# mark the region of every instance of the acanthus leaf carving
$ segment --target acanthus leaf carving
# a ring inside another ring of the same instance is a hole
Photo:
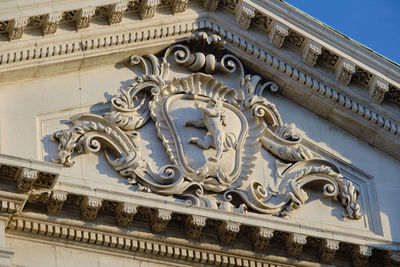
[[[55,190],[53,190],[46,204],[46,208],[49,214],[56,215],[58,215],[61,211],[64,203],[67,199],[67,192]]]
[[[186,217],[185,222],[185,228],[186,236],[191,239],[199,239],[201,234],[202,229],[203,229],[206,224],[206,222],[207,218],[202,216],[192,215],[190,215]]]
[[[29,17],[23,17],[19,18],[16,18],[11,21],[7,27],[8,37],[10,41],[13,40],[19,39],[21,38],[28,23],[29,19]]]
[[[287,235],[286,242],[287,252],[288,250],[288,255],[295,258],[299,256],[301,254],[303,246],[307,243],[307,236],[302,234],[299,234],[291,233]]]
[[[365,266],[367,263],[369,258],[372,254],[372,247],[371,247],[364,245],[356,245],[353,249],[352,255],[353,261],[353,265],[357,267]]]
[[[230,221],[223,221],[220,226],[218,230],[218,235],[219,241],[223,244],[228,244],[234,240],[235,240],[237,234],[239,233],[240,229],[240,224],[236,222]]]
[[[269,34],[269,39],[272,45],[273,45],[276,47],[281,48],[283,44],[285,39],[289,34],[289,27],[277,21],[273,21],[272,24],[271,30]]]
[[[238,9],[235,17],[238,24],[242,29],[247,30],[249,29],[251,22],[251,21],[255,16],[255,11],[256,9],[250,5],[242,1],[238,7]]]
[[[38,177],[38,171],[33,169],[25,168],[23,168],[18,178],[17,179],[17,186],[19,191],[22,192],[28,192],[32,189],[34,184]]]
[[[120,226],[124,226],[126,227],[131,225],[133,221],[133,216],[137,213],[138,207],[139,206],[127,203],[120,203],[117,208],[116,213],[116,218],[117,222]]]
[[[312,66],[314,66],[316,63],[318,58],[322,53],[322,45],[319,44],[311,40],[308,40],[303,50],[302,57],[304,62]]]
[[[254,247],[259,250],[264,250],[268,247],[270,239],[273,237],[273,232],[275,232],[271,229],[263,227],[258,227],[253,233],[251,237],[253,242]]]
[[[337,251],[339,248],[339,241],[335,240],[327,239],[323,240],[322,241],[319,248],[320,256],[320,260],[325,263],[331,263],[333,260]]]
[[[82,202],[81,209],[81,214],[83,219],[87,221],[93,221],[96,219],[97,215],[98,212],[102,204],[102,199],[95,197],[89,196],[84,197],[84,198]]]
[[[153,232],[162,234],[165,233],[166,229],[168,224],[171,219],[172,213],[172,211],[162,209],[158,209],[154,212],[153,212],[150,218],[151,226],[151,228]]]
[[[219,0],[203,0],[203,7],[208,10],[211,11],[215,11],[217,8],[219,4]]]
[[[189,1],[187,0],[173,0],[171,5],[173,14],[183,12],[186,10],[187,6]]]
[[[374,77],[376,78],[374,79],[369,90],[369,92],[371,99],[375,101],[377,103],[381,103],[383,100],[385,96],[389,91],[389,83],[386,81],[378,77]]]
[[[128,7],[126,2],[121,2],[112,5],[108,13],[108,22],[110,25],[113,24],[119,23],[122,21],[122,17],[125,11]]]
[[[355,186],[341,174],[339,168],[330,162],[321,158],[305,147],[293,124],[284,124],[276,107],[264,95],[264,91],[278,92],[279,88],[274,82],[263,82],[259,75],[246,75],[240,60],[224,50],[225,43],[219,36],[198,32],[186,42],[170,46],[161,58],[154,55],[131,56],[131,67],[142,67],[145,73],[136,77],[128,89],[120,89],[120,94],[111,100],[111,110],[102,115],[84,114],[71,118],[72,128],[55,132],[52,138],[59,142],[57,162],[69,166],[73,166],[73,154],[97,152],[103,150],[109,164],[131,183],[134,190],[148,192],[176,198],[190,205],[241,213],[249,211],[280,216],[285,216],[306,203],[309,194],[302,188],[311,183],[323,183],[322,196],[340,200],[345,209],[344,217],[354,219],[361,217]],[[156,132],[171,163],[155,169],[148,164],[140,149],[140,129],[150,120],[154,121]],[[263,184],[254,177],[253,171],[256,164],[257,155],[263,148],[276,158],[276,166],[286,166],[277,169],[277,184]],[[177,65],[195,73],[183,77],[170,77],[169,68]],[[218,75],[237,77],[237,88],[230,88],[217,79]]]
[[[75,15],[75,19],[76,29],[78,30],[88,28],[92,19],[92,18],[95,13],[95,8],[93,7],[87,7],[79,10],[77,14]]]
[[[351,80],[352,76],[356,71],[356,64],[346,59],[342,58],[339,62],[337,67],[336,70],[336,75],[337,79],[345,84],[349,84]]]
[[[140,6],[139,9],[141,19],[147,19],[152,18],[155,14],[157,6],[160,4],[160,0],[145,0],[143,1],[142,1]]]
[[[62,14],[57,12],[53,12],[55,13],[51,13],[47,14],[44,20],[44,24],[43,22],[42,29],[43,35],[54,34],[57,30],[58,23],[60,22],[62,18]]]

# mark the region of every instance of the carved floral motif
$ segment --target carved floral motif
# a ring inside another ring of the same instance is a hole
[[[386,81],[376,76],[369,90],[369,92],[371,99],[378,103],[381,103],[383,100],[385,96],[389,91],[389,83]]]
[[[248,30],[250,26],[251,22],[251,21],[255,16],[255,11],[256,9],[248,4],[241,2],[239,9],[236,14],[236,20],[239,26],[243,29]]]
[[[184,12],[186,9],[189,1],[187,0],[173,0],[171,5],[173,14],[180,13],[180,12]]]
[[[51,195],[47,201],[46,207],[49,214],[51,214],[56,215],[60,213],[62,209],[64,203],[67,199],[67,193],[63,191],[55,191],[57,190],[53,191]]]
[[[205,217],[194,215],[190,215],[186,217],[185,222],[185,230],[187,238],[196,239],[200,238],[200,237],[202,230],[206,224],[206,222],[207,218]]]
[[[263,91],[269,89],[275,93],[279,87],[273,82],[263,83],[261,77],[254,75],[246,75],[239,59],[224,50],[224,43],[219,36],[202,33],[195,34],[186,44],[175,44],[168,48],[163,57],[159,58],[154,55],[132,56],[131,66],[143,66],[145,74],[135,77],[130,89],[120,89],[120,95],[112,99],[111,111],[100,116],[91,114],[78,115],[70,120],[74,124],[70,129],[57,131],[52,137],[59,142],[57,162],[71,167],[74,163],[72,157],[74,153],[91,153],[103,150],[109,164],[132,184],[134,189],[173,197],[190,205],[241,213],[249,211],[280,216],[285,216],[306,203],[308,195],[302,188],[307,184],[316,182],[323,183],[322,196],[340,200],[345,208],[344,217],[355,219],[361,218],[356,189],[351,182],[345,179],[335,165],[316,156],[302,144],[293,124],[284,124],[276,107],[263,96]],[[157,133],[171,162],[155,171],[149,166],[140,151],[138,129],[150,120],[154,120]],[[252,177],[257,155],[263,148],[276,158],[278,185],[264,184]],[[171,64],[182,66],[195,73],[182,78],[170,77],[168,73]],[[217,79],[217,75],[234,76],[239,77],[237,88],[229,88]],[[161,218],[157,212],[150,218],[158,231],[162,233],[169,219]],[[133,212],[127,212],[120,220],[129,223]],[[102,204],[98,201],[94,206],[91,218],[95,218],[97,210]],[[187,222],[190,229],[194,224]],[[228,234],[220,229],[222,234]]]
[[[22,192],[27,192],[31,190],[38,176],[38,171],[36,170],[31,169],[27,168],[23,168],[17,180],[17,186],[19,191]]]
[[[277,21],[274,21],[272,27],[271,31],[269,34],[269,39],[272,45],[277,46],[275,47],[281,48],[285,40],[285,39],[289,34],[289,27]]]
[[[137,212],[138,207],[135,205],[130,204],[126,203],[121,203],[117,208],[116,215],[116,219],[118,224],[122,226],[127,226],[131,225],[133,221],[133,217]]]
[[[336,75],[337,79],[346,84],[349,84],[351,80],[352,76],[355,72],[356,71],[356,67],[355,63],[343,58],[344,59],[341,59],[338,66],[336,70]]]
[[[19,39],[22,37],[24,30],[28,23],[29,18],[25,17],[21,18],[19,18],[11,20],[7,27],[8,35],[9,41]]]

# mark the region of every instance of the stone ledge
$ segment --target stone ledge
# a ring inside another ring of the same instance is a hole
[[[153,225],[154,216],[159,214],[158,210],[167,214],[177,214],[181,216],[198,216],[206,220],[212,220],[234,224],[240,227],[244,226],[249,227],[261,227],[271,229],[275,231],[305,235],[323,239],[327,238],[337,240],[341,242],[360,245],[365,245],[374,244],[377,249],[400,250],[400,244],[394,243],[390,240],[367,231],[361,231],[343,232],[338,229],[334,229],[326,225],[322,227],[312,226],[291,222],[284,219],[263,214],[230,212],[195,206],[189,206],[184,203],[179,203],[169,198],[141,192],[137,192],[127,195],[120,192],[118,195],[119,200],[113,200],[106,196],[114,195],[112,191],[108,190],[106,194],[102,195],[102,190],[97,189],[96,199],[101,200],[102,206],[93,222],[96,223],[96,220],[110,216],[114,217],[115,225],[118,225],[118,206],[122,203],[131,205],[137,207],[137,211],[133,216],[133,225],[139,218]],[[71,211],[80,211],[83,201],[87,196],[68,193],[68,196],[62,207],[63,210],[59,216],[64,216]],[[30,210],[42,210],[44,206],[49,204],[50,193],[45,192],[40,195],[30,197]],[[156,233],[163,233],[168,226],[165,224],[162,231],[155,230]],[[193,238],[195,239],[201,235],[203,228],[201,226],[200,233]],[[187,229],[184,224],[179,228],[183,230]],[[219,234],[224,235],[227,231],[223,231]],[[166,219],[167,224],[171,219]]]
[[[103,224],[91,224],[69,219],[57,218],[57,223],[40,214],[28,213],[12,219],[7,229],[6,233],[9,238],[37,239],[46,242],[75,244],[93,249],[102,249],[107,248],[106,252],[126,253],[132,253],[136,256],[147,255],[157,258],[168,258],[196,265],[201,264],[224,265],[230,263],[236,266],[246,266],[259,264],[274,263],[293,264],[297,266],[314,266],[317,262],[309,262],[301,257],[297,260],[278,255],[272,256],[260,251],[255,253],[247,247],[236,244],[237,249],[231,250],[228,255],[220,251],[225,248],[208,241],[195,242],[179,237],[169,236],[168,240],[156,235],[144,232],[139,228],[134,230],[124,229],[124,235],[121,235],[120,229]],[[341,256],[340,263],[353,261],[351,254],[346,254],[348,249],[356,251],[359,246],[355,245],[345,244],[345,246],[340,246],[336,249]],[[291,235],[279,232],[275,232],[276,236],[270,241],[279,247],[286,240],[290,240]],[[320,242],[314,238],[307,239],[305,245],[308,251],[313,250],[318,251]],[[378,259],[379,253],[375,250],[367,256],[363,254],[364,260],[370,260],[375,263]],[[384,254],[392,255],[394,253],[384,251]],[[246,229],[241,229],[243,235]],[[369,247],[370,252],[373,249]]]

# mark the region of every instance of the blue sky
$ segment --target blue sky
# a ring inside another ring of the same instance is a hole
[[[400,0],[307,0],[284,0],[289,4],[299,9],[326,24],[356,41],[370,48],[376,52],[393,61],[400,64]]]

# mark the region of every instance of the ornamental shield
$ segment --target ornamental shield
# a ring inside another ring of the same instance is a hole
[[[244,142],[248,132],[248,125],[244,114],[229,101],[234,98],[235,91],[215,81],[212,76],[197,73],[184,79],[175,79],[169,87],[170,91],[175,93],[157,97],[150,104],[153,119],[156,123],[158,134],[163,143],[172,162],[181,166],[187,178],[201,183],[210,190],[218,192],[225,189],[237,179],[241,171],[241,161]]]

